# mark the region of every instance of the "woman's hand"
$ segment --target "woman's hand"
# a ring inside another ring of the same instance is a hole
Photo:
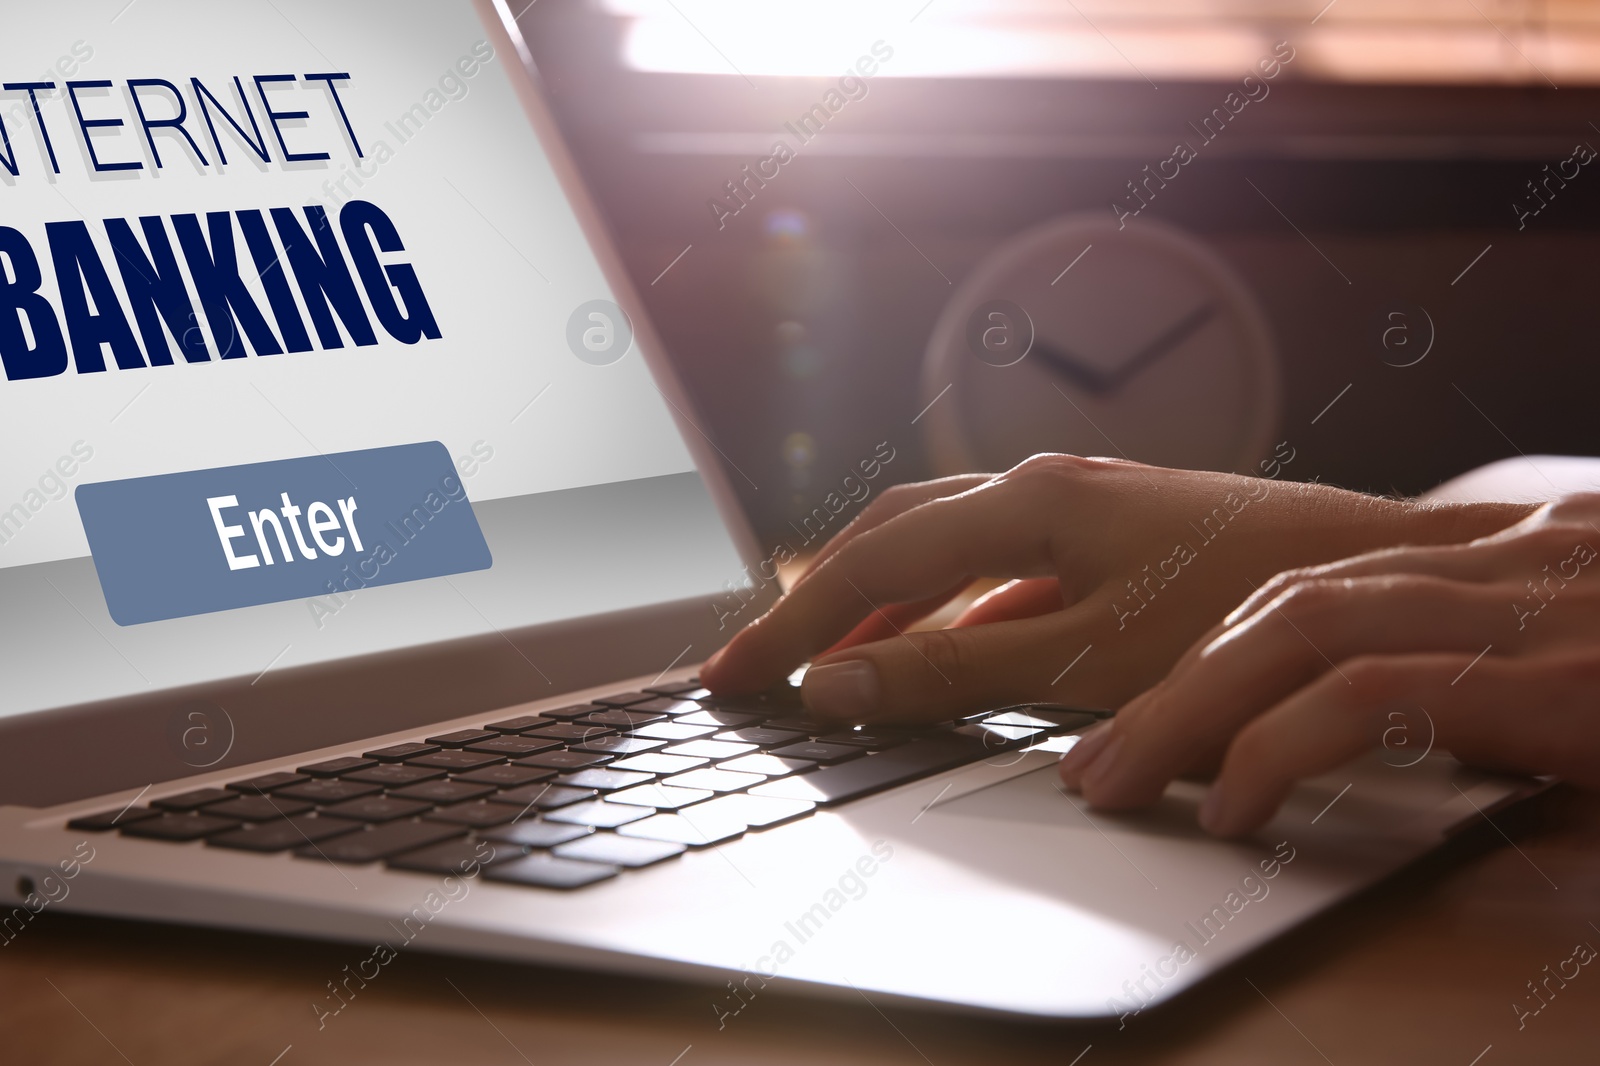
[[[1157,682],[1190,644],[1271,574],[1388,545],[1454,543],[1501,529],[1528,514],[1530,506],[1496,504],[1437,506],[1374,498],[1324,486],[1216,473],[1169,470],[1116,460],[1042,454],[1001,475],[967,477],[896,487],[883,494],[840,534],[790,593],[706,664],[700,675],[716,693],[747,693],[775,684],[804,661],[819,656],[803,680],[802,695],[813,715],[847,719],[937,720],[985,706],[1036,700],[1115,708]],[[906,628],[979,579],[1018,580],[942,631],[906,632]]]
[[[1125,808],[1153,803],[1174,777],[1220,770],[1201,809],[1201,823],[1214,834],[1233,835],[1256,829],[1273,815],[1296,780],[1328,770],[1376,746],[1395,721],[1419,724],[1425,711],[1440,748],[1475,766],[1557,776],[1600,787],[1600,493],[1549,503],[1513,527],[1470,543],[1445,547],[1388,549],[1333,564],[1285,572],[1271,580],[1187,652],[1164,681],[1123,708],[1117,718],[1083,739],[1061,762],[1062,779],[1098,807]]]

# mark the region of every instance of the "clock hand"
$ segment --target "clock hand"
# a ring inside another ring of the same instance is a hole
[[[1106,375],[1094,368],[1083,363],[1077,355],[1065,349],[1056,347],[1036,339],[1028,354],[1041,360],[1054,371],[1066,377],[1083,390],[1095,395],[1103,395],[1109,391],[1111,383]]]
[[[1051,368],[1090,394],[1101,396],[1114,392],[1130,379],[1174,349],[1213,318],[1217,311],[1216,303],[1208,303],[1193,310],[1136,353],[1114,372],[1108,374],[1089,366],[1078,356],[1069,350],[1036,340],[1030,352]]]
[[[1115,389],[1177,347],[1211,320],[1217,312],[1217,306],[1215,302],[1202,305],[1178,321],[1126,361],[1107,377],[1106,384],[1108,389]]]

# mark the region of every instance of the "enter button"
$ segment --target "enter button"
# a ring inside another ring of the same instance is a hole
[[[80,485],[74,494],[111,618],[123,626],[490,568],[492,557],[450,456],[443,443],[431,442]]]

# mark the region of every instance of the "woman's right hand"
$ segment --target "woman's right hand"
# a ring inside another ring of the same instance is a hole
[[[707,662],[700,675],[715,693],[750,693],[777,683],[800,664],[817,656],[801,687],[806,705],[814,715],[855,721],[932,721],[988,706],[1035,701],[1115,708],[1160,680],[1187,647],[1268,578],[1281,571],[1396,544],[1459,543],[1509,526],[1531,511],[1531,506],[1490,504],[1443,506],[1376,498],[1321,485],[1152,467],[1120,460],[1041,454],[998,476],[978,475],[896,487],[885,492],[830,543],[794,589]],[[979,579],[1017,581],[945,629],[909,632],[908,627]]]

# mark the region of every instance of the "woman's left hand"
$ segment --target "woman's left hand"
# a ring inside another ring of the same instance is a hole
[[[1557,500],[1501,533],[1455,546],[1389,549],[1276,576],[1190,649],[1161,683],[1125,705],[1116,718],[1085,738],[1061,761],[1062,780],[1098,807],[1116,809],[1149,805],[1175,777],[1216,772],[1199,817],[1206,830],[1224,836],[1250,832],[1271,818],[1297,780],[1324,772],[1374,747],[1396,720],[1420,724],[1424,710],[1436,729],[1436,746],[1473,765],[1517,772],[1558,775],[1581,785],[1600,788],[1600,523],[1600,493]]]

